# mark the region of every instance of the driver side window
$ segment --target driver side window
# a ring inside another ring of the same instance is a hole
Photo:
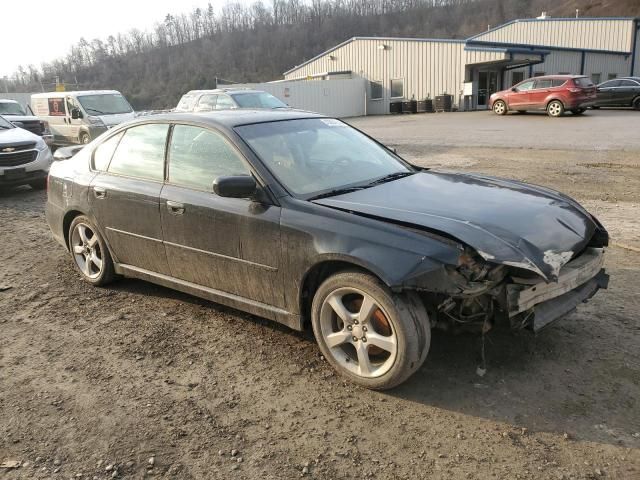
[[[218,133],[198,127],[183,125],[176,125],[173,130],[169,152],[169,172],[168,181],[173,184],[212,192],[213,181],[219,176],[240,175],[250,175],[250,171],[244,162],[240,154]]]
[[[517,86],[517,91],[527,91],[532,89],[534,84],[534,80],[529,80],[531,81],[527,81]]]

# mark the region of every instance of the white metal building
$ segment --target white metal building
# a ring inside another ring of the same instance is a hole
[[[413,99],[420,100],[444,94],[452,94],[454,106],[460,109],[485,109],[491,93],[511,86],[528,77],[553,74],[578,74],[590,76],[595,83],[621,76],[640,75],[640,18],[539,18],[516,20],[463,40],[373,37],[354,37],[284,73],[285,80],[329,79],[348,76],[366,79],[367,114],[388,114],[390,102]]]

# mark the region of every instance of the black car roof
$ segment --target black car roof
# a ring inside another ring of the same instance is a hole
[[[143,121],[153,120],[176,121],[185,121],[201,123],[207,123],[231,128],[242,125],[286,120],[312,118],[323,118],[326,116],[319,114],[301,110],[285,109],[281,110],[263,109],[257,109],[253,110],[245,109],[235,109],[231,110],[224,110],[209,112],[176,112],[140,117],[136,120]]]

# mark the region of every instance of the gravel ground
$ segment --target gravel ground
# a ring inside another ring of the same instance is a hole
[[[607,268],[612,276],[610,288],[536,337],[494,332],[487,343],[488,371],[484,378],[476,375],[478,339],[435,334],[428,359],[420,371],[398,389],[382,393],[364,390],[341,381],[320,356],[311,333],[297,333],[267,321],[140,281],[124,280],[107,288],[94,288],[80,281],[67,254],[51,239],[43,214],[45,194],[25,188],[0,193],[0,479],[141,478],[148,476],[183,479],[287,479],[291,478],[454,479],[531,479],[640,478],[640,255],[639,251],[640,149],[598,150],[556,144],[553,150],[512,149],[503,146],[463,148],[436,142],[427,147],[408,130],[406,136],[379,134],[378,123],[386,121],[392,133],[409,118],[359,119],[358,126],[397,146],[402,155],[424,165],[517,178],[564,190],[598,212],[617,244],[608,250]],[[538,125],[542,116],[504,118]],[[19,468],[3,468],[8,461],[22,462]],[[466,118],[467,113],[444,117],[446,121]]]

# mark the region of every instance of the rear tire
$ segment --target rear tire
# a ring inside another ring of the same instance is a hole
[[[35,180],[29,183],[29,185],[32,189],[37,190],[42,190],[46,189],[47,184],[47,180],[48,179],[45,178],[41,179]]]
[[[109,251],[104,240],[101,236],[96,228],[86,216],[80,215],[75,218],[72,222],[69,229],[69,250],[75,265],[85,281],[96,286],[101,286],[106,285],[114,280],[115,276],[114,265]]]
[[[561,117],[564,113],[564,105],[558,100],[552,100],[547,106],[547,110],[546,108],[547,114],[551,117]]]
[[[431,337],[430,323],[424,306],[419,297],[412,293],[395,294],[376,278],[368,274],[355,271],[346,271],[332,276],[325,280],[314,295],[311,311],[312,325],[316,340],[323,355],[337,372],[354,383],[369,389],[382,390],[393,388],[406,380],[423,364],[429,349]]]
[[[574,109],[570,111],[575,115],[582,115],[585,111],[587,109],[581,108],[577,109]]]
[[[89,134],[85,132],[83,132],[82,134],[81,132],[79,139],[81,144],[84,145],[88,144],[91,140]]]
[[[504,115],[508,112],[507,106],[505,102],[501,100],[497,100],[493,105],[492,109],[495,114],[498,115]]]
[[[600,106],[593,106],[591,107],[593,110],[597,110],[601,108]]]

